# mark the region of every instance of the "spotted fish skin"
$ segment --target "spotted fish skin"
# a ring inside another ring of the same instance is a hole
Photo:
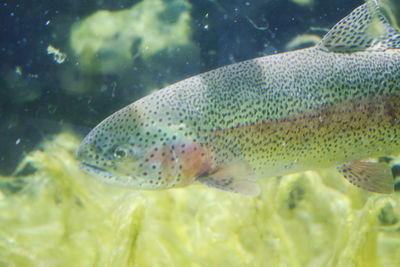
[[[248,194],[258,194],[254,178],[280,175],[307,170],[338,166],[368,158],[395,154],[400,151],[400,123],[400,50],[398,33],[388,25],[384,18],[370,2],[356,10],[334,27],[319,45],[311,48],[254,59],[230,65],[186,79],[143,98],[118,111],[106,119],[88,134],[77,151],[78,158],[82,161],[82,168],[93,174],[104,182],[122,186],[146,189],[157,189],[189,185],[196,179],[210,185],[221,189]],[[374,35],[362,25],[374,23],[380,28],[378,35]],[[337,35],[345,29],[353,30],[354,34],[339,39]]]

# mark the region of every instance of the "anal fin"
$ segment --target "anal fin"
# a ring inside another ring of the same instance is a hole
[[[358,161],[338,167],[339,172],[352,184],[356,186],[371,192],[380,193],[393,193],[394,189],[394,181],[391,168],[387,163],[383,162],[360,162]]]
[[[259,195],[260,191],[259,187],[257,183],[255,183],[255,177],[251,169],[245,163],[239,162],[233,162],[231,163],[219,168],[216,172],[209,174],[205,174],[197,178],[197,180],[209,186],[224,190],[251,196],[255,196]]]

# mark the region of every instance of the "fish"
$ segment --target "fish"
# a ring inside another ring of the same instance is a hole
[[[197,181],[218,189],[253,196],[260,195],[259,179],[312,170],[331,169],[338,172],[353,185],[371,192],[389,194],[394,191],[394,180],[389,163],[370,160],[377,157],[394,155],[400,151],[400,38],[399,29],[393,26],[382,1],[374,0],[361,5],[340,21],[313,47],[253,59],[225,66],[191,77],[148,95],[119,110],[105,119],[84,138],[76,153],[82,169],[104,183],[136,189],[153,190],[187,186]]]

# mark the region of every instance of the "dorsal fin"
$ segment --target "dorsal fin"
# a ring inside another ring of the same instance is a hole
[[[344,52],[369,51],[384,51],[388,49],[400,49],[400,33],[391,26],[385,16],[381,12],[379,4],[380,0],[371,0],[356,9],[351,13],[336,24],[325,36],[319,44],[317,44],[317,48],[332,52]]]
[[[383,14],[393,28],[395,28],[398,32],[400,29],[400,1],[398,0],[380,0],[378,5],[379,5],[381,13]]]

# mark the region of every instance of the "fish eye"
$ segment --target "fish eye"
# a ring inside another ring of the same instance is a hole
[[[129,151],[127,148],[121,147],[117,147],[114,151],[114,157],[119,159],[123,159],[124,158],[128,155]]]

